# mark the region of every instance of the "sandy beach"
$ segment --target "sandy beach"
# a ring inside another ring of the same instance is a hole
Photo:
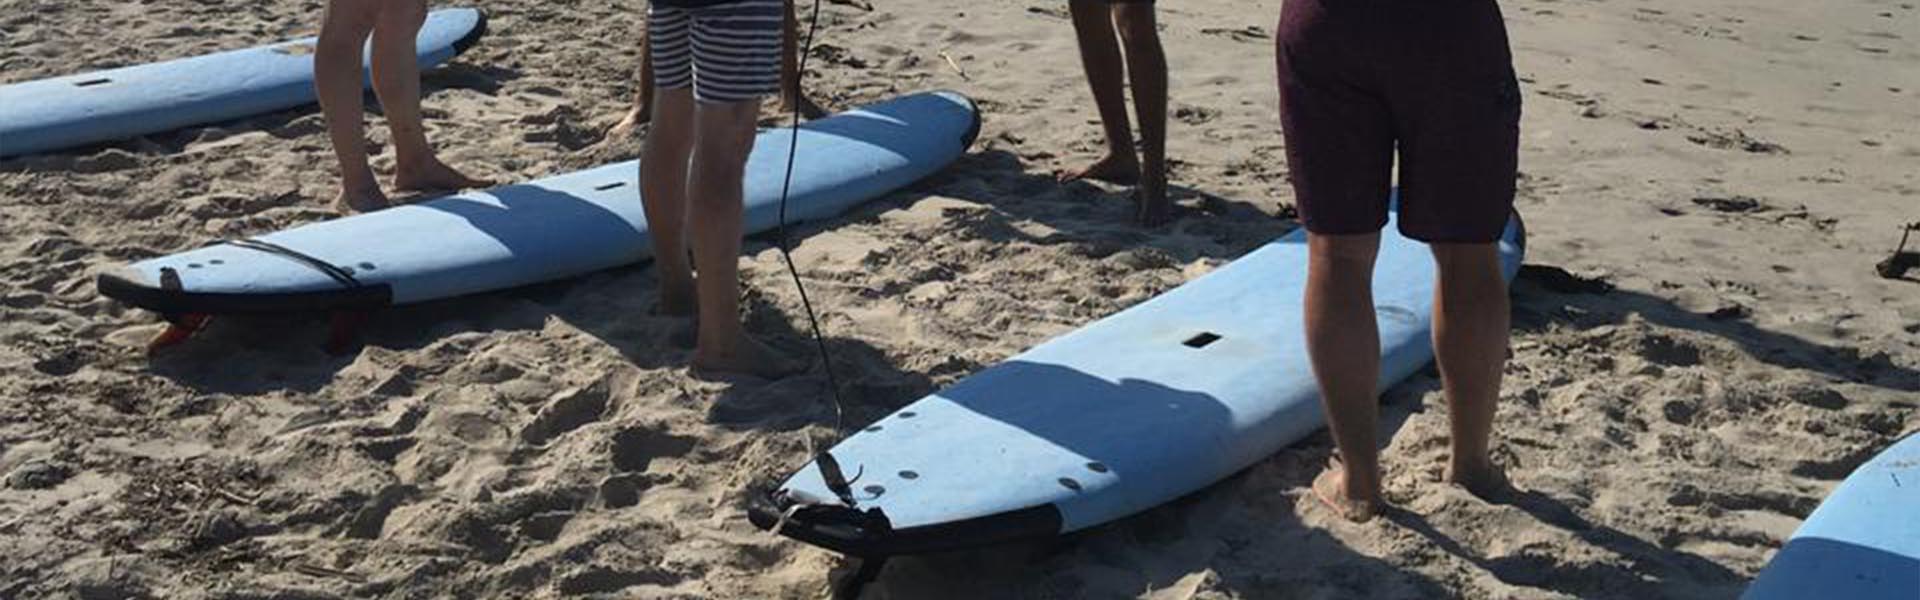
[[[1388,517],[1357,526],[1333,517],[1306,490],[1332,446],[1322,433],[1190,498],[1055,542],[896,560],[866,598],[1732,598],[1851,468],[1920,424],[1920,272],[1895,281],[1873,273],[1920,211],[1920,13],[1912,0],[1625,2],[1504,1],[1524,98],[1519,205],[1530,231],[1527,265],[1513,289],[1515,327],[1494,452],[1525,494],[1513,504],[1488,504],[1443,483],[1447,411],[1431,368],[1384,394]],[[338,174],[315,106],[0,163],[0,598],[815,598],[850,564],[836,555],[756,530],[744,518],[747,491],[806,462],[803,438],[832,428],[822,370],[768,384],[708,383],[687,376],[684,325],[652,314],[655,275],[642,265],[539,286],[392,309],[372,317],[361,349],[339,357],[323,353],[324,315],[220,319],[187,345],[150,357],[143,347],[162,322],[97,294],[93,277],[126,262],[329,218]],[[1055,181],[1052,172],[1096,159],[1102,139],[1062,1],[1030,0],[963,3],[836,1],[823,5],[807,84],[833,110],[923,89],[961,89],[982,107],[985,126],[973,150],[946,171],[836,219],[803,227],[794,255],[823,322],[854,425],[867,422],[1028,347],[1178,286],[1296,227],[1277,113],[1272,36],[1279,0],[1161,2],[1161,32],[1172,68],[1169,156],[1180,221],[1155,231],[1132,226],[1128,187]],[[644,2],[483,0],[491,31],[470,52],[424,75],[428,133],[446,160],[482,177],[521,181],[637,157],[637,139],[604,139],[631,97]],[[321,1],[0,1],[0,84],[169,59],[313,34]],[[776,250],[760,239],[741,258],[749,326],[796,356],[812,351],[805,317]],[[394,158],[382,117],[368,113],[376,170],[389,176]]]

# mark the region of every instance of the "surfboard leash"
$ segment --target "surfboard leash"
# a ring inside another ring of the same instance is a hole
[[[812,335],[829,385],[834,413],[833,439],[835,444],[844,437],[845,423],[844,401],[821,325],[790,251],[791,239],[786,215],[797,151],[802,115],[803,82],[811,47],[817,31],[821,0],[814,0],[810,12],[807,32],[798,49],[796,72],[789,91],[793,100],[790,143],[779,203],[777,245],[789,274],[795,285],[811,328]],[[829,451],[815,447],[812,435],[802,434],[826,485],[848,508],[856,505],[851,486],[864,472],[863,468],[849,480]]]

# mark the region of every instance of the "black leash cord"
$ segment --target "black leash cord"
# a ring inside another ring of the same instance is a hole
[[[786,215],[797,151],[802,113],[804,87],[801,83],[804,77],[811,46],[817,31],[821,0],[815,0],[811,8],[807,34],[797,50],[798,55],[796,71],[790,91],[793,107],[789,153],[784,174],[778,214],[778,247],[788,271],[797,289],[812,330],[812,334],[829,384],[835,414],[834,435],[836,441],[843,435],[845,423],[844,402],[819,320],[814,310],[790,251],[791,240]],[[851,484],[827,450],[812,449],[811,436],[807,436],[810,448],[828,486],[849,506],[853,504]]]

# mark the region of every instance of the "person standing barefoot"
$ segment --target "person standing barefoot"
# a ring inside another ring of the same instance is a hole
[[[1388,209],[1396,151],[1399,160],[1400,232],[1430,245],[1438,269],[1432,336],[1451,423],[1451,453],[1446,479],[1488,500],[1506,490],[1506,480],[1489,458],[1489,445],[1508,341],[1509,306],[1497,245],[1511,214],[1515,187],[1521,101],[1503,20],[1495,0],[1380,0],[1356,3],[1339,0],[1285,0],[1276,37],[1278,83],[1287,155],[1302,223],[1309,232],[1309,268],[1304,311],[1308,349],[1338,456],[1313,483],[1314,495],[1349,521],[1366,521],[1382,510],[1381,475],[1376,439],[1380,350],[1372,292],[1372,271]]]
[[[753,145],[760,102],[779,85],[783,0],[652,0],[648,17],[649,50],[654,64],[654,124],[645,141],[640,163],[643,207],[650,230],[661,288],[662,313],[696,316],[697,342],[691,365],[697,374],[739,374],[776,379],[804,368],[749,336],[740,318],[738,264],[743,232],[743,188],[746,162]]]
[[[1158,34],[1153,0],[1070,0],[1071,14],[1086,75],[1106,134],[1107,154],[1089,166],[1059,174],[1060,182],[1089,179],[1137,185],[1136,218],[1144,226],[1162,225],[1172,220],[1172,208],[1166,193],[1165,133],[1168,79],[1166,59]],[[1140,123],[1141,141],[1137,156],[1123,89],[1131,81],[1135,106]]]
[[[827,112],[798,88],[798,53],[799,31],[793,0],[786,0],[779,91],[781,113],[789,114],[798,109],[803,118],[810,120],[826,116]],[[607,134],[608,138],[623,138],[631,135],[642,125],[650,121],[653,93],[653,66],[650,52],[643,52],[639,68],[638,83],[633,104],[619,122],[609,128]],[[641,46],[646,47],[646,36],[643,31]]]
[[[489,186],[489,181],[466,176],[439,160],[426,139],[420,108],[420,86],[415,37],[427,17],[426,0],[328,0],[315,55],[315,88],[341,170],[343,184],[333,207],[341,213],[374,211],[390,205],[368,162],[362,121],[363,97],[362,51],[371,36],[373,86],[389,124],[396,155],[394,188],[409,191],[450,190]]]

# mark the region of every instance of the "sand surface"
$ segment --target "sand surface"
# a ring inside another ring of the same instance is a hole
[[[1873,271],[1920,209],[1920,12],[1911,0],[1808,3],[1743,1],[1504,2],[1526,100],[1519,204],[1532,231],[1528,268],[1514,288],[1516,328],[1496,452],[1528,495],[1513,505],[1490,505],[1438,482],[1446,451],[1445,406],[1430,370],[1386,393],[1388,496],[1402,511],[1364,526],[1335,521],[1303,492],[1330,448],[1316,436],[1195,497],[1054,543],[896,561],[869,598],[1625,598],[1733,596],[1850,468],[1920,423],[1920,280],[1880,280]],[[654,275],[640,266],[543,286],[385,311],[372,320],[362,350],[336,358],[317,349],[327,325],[320,317],[219,320],[190,345],[149,359],[141,349],[159,321],[95,294],[93,275],[124,262],[328,218],[335,168],[314,107],[0,163],[0,492],[0,597],[177,598],[487,597],[814,598],[846,563],[832,554],[757,532],[743,518],[744,491],[803,462],[801,435],[830,427],[820,371],[768,385],[718,385],[688,378],[676,322],[653,316]],[[928,87],[965,89],[987,114],[977,147],[948,171],[806,232],[797,252],[850,397],[849,420],[861,424],[1038,342],[1167,290],[1294,227],[1271,70],[1276,0],[1169,0],[1160,10],[1174,84],[1170,147],[1184,219],[1160,231],[1134,229],[1124,187],[1054,184],[1050,172],[1091,160],[1101,144],[1062,3],[1054,0],[826,4],[810,77],[817,97],[836,109]],[[629,98],[641,2],[487,0],[493,31],[467,55],[425,75],[430,134],[447,159],[483,176],[519,181],[634,157],[637,142],[602,138]],[[0,83],[262,44],[313,31],[320,1],[0,1]],[[789,352],[806,353],[805,320],[776,255],[762,242],[743,259],[750,324]],[[393,165],[383,120],[369,113],[381,172]]]

